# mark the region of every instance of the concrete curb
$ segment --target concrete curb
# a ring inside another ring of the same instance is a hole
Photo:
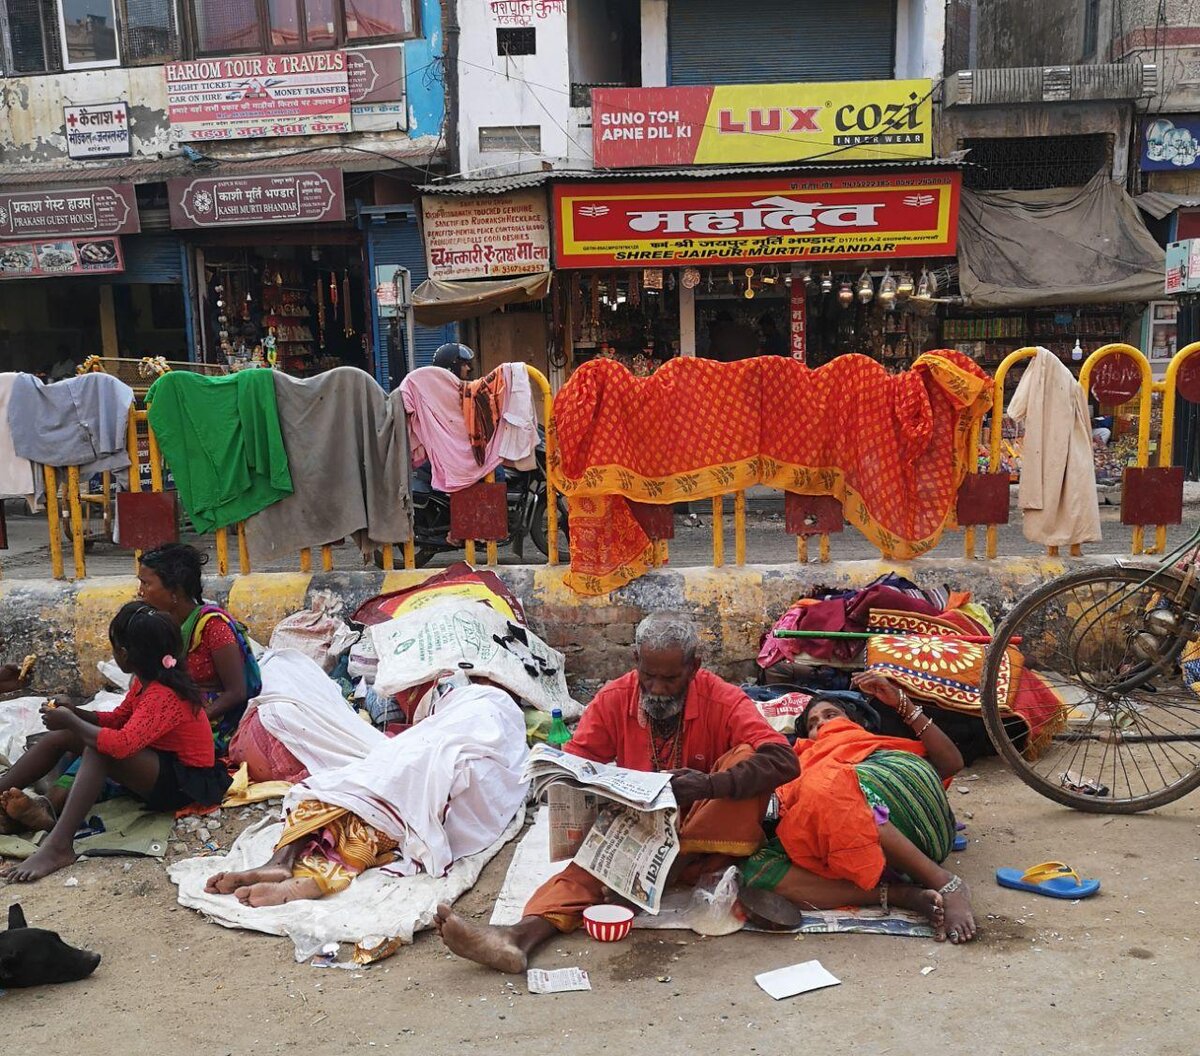
[[[1011,558],[988,562],[941,558],[902,563],[873,560],[728,568],[658,568],[610,595],[592,598],[577,596],[563,584],[563,567],[507,566],[494,570],[524,604],[532,629],[566,655],[571,679],[604,681],[628,670],[634,629],[645,613],[661,610],[683,611],[701,626],[708,665],[729,677],[750,677],[763,634],[792,602],[819,585],[835,588],[860,587],[892,569],[923,585],[966,589],[996,617],[1004,613],[1022,593],[1074,566],[1113,564],[1119,558],[1098,556],[1071,561],[1043,558]],[[40,656],[34,677],[35,692],[93,693],[102,685],[96,664],[109,656],[107,624],[121,604],[136,597],[137,580],[131,576],[95,577],[77,583],[48,580],[11,580],[0,582],[0,628],[8,661],[32,652]],[[227,606],[264,644],[281,618],[303,607],[315,591],[328,590],[343,601],[347,614],[374,595],[421,583],[431,572],[258,573],[243,577],[209,577],[205,595]]]

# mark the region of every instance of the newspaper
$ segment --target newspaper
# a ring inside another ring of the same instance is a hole
[[[559,861],[572,857],[577,864],[620,895],[652,914],[659,911],[668,873],[680,849],[676,827],[677,806],[670,786],[671,774],[629,770],[610,764],[600,764],[539,744],[530,753],[522,776],[531,783],[536,796],[546,795],[549,811],[550,861]]]

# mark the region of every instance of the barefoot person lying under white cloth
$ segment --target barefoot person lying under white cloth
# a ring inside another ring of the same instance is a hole
[[[496,840],[524,801],[526,787],[519,776],[527,752],[523,714],[510,694],[494,686],[474,684],[450,691],[438,701],[429,717],[396,738],[387,738],[352,715],[342,701],[308,699],[303,705],[294,700],[261,715],[265,725],[314,773],[292,789],[284,801],[284,829],[271,859],[261,868],[214,874],[204,889],[211,894],[232,894],[249,906],[277,905],[299,899],[316,899],[343,890],[362,871],[380,865],[401,876],[423,871],[441,877],[454,861],[482,850]],[[341,725],[348,715],[354,740],[341,740],[336,755],[350,751],[359,757],[334,768],[322,768],[322,762],[337,762],[330,741],[314,736],[314,727]]]

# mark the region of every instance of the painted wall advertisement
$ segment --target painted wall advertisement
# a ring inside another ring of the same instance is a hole
[[[533,274],[550,270],[550,234],[545,195],[540,189],[506,194],[475,197],[425,196],[422,200],[423,233],[430,276],[443,279],[481,278]]]
[[[0,279],[33,278],[123,272],[124,266],[120,237],[96,239],[64,239],[43,242],[7,243],[0,246]]]
[[[956,253],[960,174],[953,172],[882,176],[862,175],[673,183],[567,183],[554,185],[556,264],[561,267],[655,266],[883,256],[947,256]]]
[[[64,125],[69,159],[82,159],[102,157],[129,156],[131,152],[131,140],[128,115],[128,105],[124,101],[84,106],[64,106]]]
[[[343,133],[351,132],[351,108],[347,54],[341,51],[278,56],[252,56],[171,63],[164,66],[171,128],[185,141],[224,140],[282,136]]]
[[[345,219],[342,174],[340,169],[320,169],[273,175],[186,178],[168,181],[168,193],[171,227],[179,229],[278,223],[337,221]]]
[[[0,240],[45,239],[54,236],[76,236],[130,234],[141,230],[134,189],[131,184],[111,184],[69,189],[17,191],[0,195]]]
[[[616,168],[650,166],[780,162],[828,158],[842,161],[932,158],[932,86],[929,80],[663,87],[659,88],[594,88],[592,95],[593,148],[596,167]]]
[[[567,11],[567,0],[485,0],[493,22],[498,26],[525,27],[533,26],[555,15],[565,15]]]

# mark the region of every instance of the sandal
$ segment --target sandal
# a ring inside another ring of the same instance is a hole
[[[1100,881],[1095,879],[1082,879],[1074,869],[1065,863],[1052,861],[1038,864],[1021,873],[1014,869],[1002,868],[996,870],[996,881],[1001,886],[1012,889],[1025,891],[1056,898],[1074,900],[1089,897],[1100,889]]]

